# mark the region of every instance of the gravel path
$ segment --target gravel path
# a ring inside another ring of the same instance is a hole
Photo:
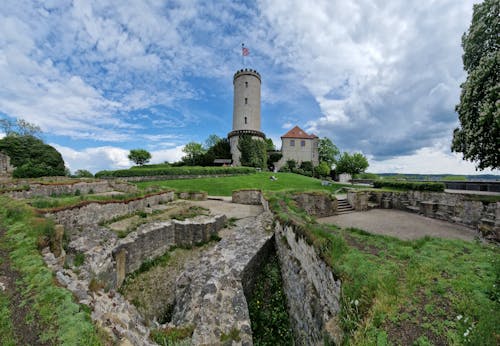
[[[333,224],[343,228],[353,227],[361,229],[371,233],[391,236],[406,240],[417,239],[426,236],[472,241],[477,234],[476,231],[461,225],[425,217],[417,214],[397,210],[374,209],[364,212],[356,212],[323,218],[316,220],[321,223]]]

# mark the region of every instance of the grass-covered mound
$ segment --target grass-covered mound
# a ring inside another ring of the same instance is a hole
[[[104,343],[90,319],[89,309],[74,302],[71,292],[56,285],[51,271],[46,267],[38,248],[39,244],[43,243],[54,233],[54,225],[48,220],[37,217],[32,209],[22,202],[0,197],[0,246],[3,251],[2,254],[7,253],[6,257],[0,257],[0,263],[9,263],[4,273],[17,273],[16,287],[5,291],[0,291],[0,345],[20,345],[19,332],[34,334],[32,337],[39,343],[54,345],[100,345]],[[20,294],[21,300],[18,305],[8,304],[7,295],[16,295],[16,291]],[[19,313],[25,314],[25,319],[19,319]],[[22,324],[28,328],[20,330]]]
[[[296,233],[317,249],[319,254],[331,268],[334,275],[342,280],[341,311],[341,326],[345,333],[345,345],[429,345],[433,344],[448,345],[494,345],[500,342],[500,259],[498,246],[455,240],[438,239],[426,237],[415,241],[402,241],[395,238],[369,234],[363,231],[354,229],[340,229],[333,226],[319,225],[309,216],[297,208],[290,196],[281,193],[270,195],[270,205],[281,222],[295,225]]]
[[[329,186],[322,186],[321,180],[292,173],[280,173],[262,172],[243,176],[239,176],[219,178],[205,178],[193,179],[171,180],[137,183],[139,188],[145,188],[153,186],[157,186],[161,188],[174,189],[181,191],[191,191],[202,190],[206,192],[210,195],[219,196],[231,196],[233,190],[248,189],[260,189],[263,191],[317,191],[332,192],[341,187],[346,186],[353,187],[349,185],[333,183]],[[270,176],[275,176],[278,180],[271,180]]]
[[[109,171],[109,170],[100,171],[95,174],[95,178],[118,177],[130,177],[153,176],[166,176],[191,175],[195,176],[202,175],[217,175],[240,174],[247,174],[255,172],[255,168],[249,167],[213,167],[187,166],[175,167],[165,164],[157,164],[153,165],[135,166],[129,169]]]

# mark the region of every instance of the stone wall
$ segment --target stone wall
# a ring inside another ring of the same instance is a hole
[[[293,198],[301,209],[303,209],[310,215],[318,217],[325,217],[334,215],[337,209],[338,203],[336,199],[333,195],[329,195],[324,193],[319,193],[305,192],[303,193],[298,193],[293,195]]]
[[[275,228],[275,243],[280,263],[283,282],[283,288],[286,294],[289,314],[292,327],[294,331],[296,343],[300,345],[323,345],[326,338],[334,341],[338,346],[342,343],[342,332],[339,327],[338,316],[340,308],[341,281],[335,279],[330,268],[319,258],[314,248],[306,243],[304,239],[297,236],[292,226],[286,226],[276,223]]]
[[[232,196],[232,202],[234,203],[252,205],[261,205],[262,193],[260,190],[253,190],[247,189],[249,190],[241,190],[233,191]]]
[[[10,178],[15,168],[10,164],[10,157],[4,153],[0,152],[0,177],[5,178]]]
[[[137,187],[123,182],[110,181],[106,181],[98,181],[86,182],[82,181],[73,183],[66,183],[46,184],[32,183],[26,184],[30,188],[26,190],[14,191],[9,192],[8,195],[13,198],[22,198],[45,197],[56,195],[71,195],[78,194],[101,193],[113,191],[128,192],[133,192],[137,191]]]
[[[348,191],[348,201],[357,210],[365,210],[371,207],[376,207],[388,209],[395,209],[418,213],[428,217],[439,219],[450,222],[462,224],[479,230],[486,239],[500,241],[500,202],[492,202],[477,200],[485,196],[477,195],[440,192],[412,191],[391,192],[383,191],[366,191],[364,192]]]
[[[148,207],[162,203],[171,202],[174,198],[174,192],[165,192],[130,201],[118,202],[100,202],[102,203],[93,202],[77,207],[68,208],[55,212],[46,214],[46,216],[51,217],[58,223],[63,225],[67,232],[71,234],[79,230],[90,226],[91,227],[114,218],[130,214]]]
[[[120,287],[126,275],[139,269],[141,265],[145,260],[155,258],[162,255],[169,249],[174,246],[190,246],[209,241],[220,229],[224,228],[226,218],[224,214],[208,218],[203,216],[183,221],[174,220],[165,222],[159,222],[144,224],[125,238],[119,241],[113,252],[113,256],[116,262],[117,283],[117,287]]]

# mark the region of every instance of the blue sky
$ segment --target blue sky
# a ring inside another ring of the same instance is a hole
[[[175,161],[181,158],[183,145],[191,141],[203,142],[212,133],[224,137],[232,128],[232,75],[242,67],[241,42],[251,50],[244,65],[259,71],[262,77],[262,129],[279,147],[280,136],[296,125],[321,137],[328,136],[343,151],[361,151],[369,158],[371,172],[475,174],[474,164],[465,162],[449,150],[453,129],[459,124],[454,108],[459,99],[460,85],[465,79],[461,59],[461,35],[469,27],[474,1],[457,0],[351,0],[302,1],[282,0],[248,2],[183,0],[179,1],[41,1],[3,0],[0,12],[0,117],[25,119],[40,126],[44,130],[43,138],[60,151],[71,170],[86,169],[93,171],[129,167],[127,152],[134,148],[144,148],[153,153],[153,162]]]

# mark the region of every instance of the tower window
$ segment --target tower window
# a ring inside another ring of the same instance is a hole
[[[247,117],[244,117],[244,121],[246,125],[247,123]]]
[[[295,146],[295,140],[290,140],[290,146]]]
[[[245,81],[245,87],[248,88],[248,83],[249,82]]]
[[[245,104],[248,104],[248,98],[245,98]]]

